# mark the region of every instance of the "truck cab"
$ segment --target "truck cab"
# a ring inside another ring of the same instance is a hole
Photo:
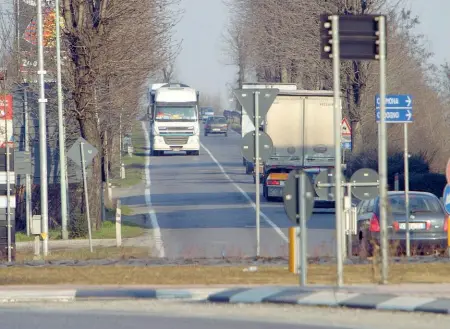
[[[199,92],[189,86],[182,84],[154,84],[150,92],[149,115],[151,122],[151,131],[150,135],[151,147],[151,154],[154,156],[162,155],[165,151],[185,151],[187,155],[199,155],[200,149],[200,144],[199,133],[200,129],[198,120],[199,116],[198,112]]]

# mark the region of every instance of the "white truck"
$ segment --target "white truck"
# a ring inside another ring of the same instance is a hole
[[[274,146],[273,153],[270,159],[265,162],[263,168],[263,195],[268,201],[282,197],[284,185],[290,171],[294,169],[303,169],[308,173],[312,181],[319,172],[328,168],[334,168],[335,159],[333,113],[333,91],[316,91],[306,90],[280,91],[274,102],[267,113],[264,130],[271,138]],[[333,202],[321,199],[316,195],[315,208],[327,208],[332,207]]]
[[[295,83],[278,83],[272,84],[250,83],[242,83],[242,89],[258,89],[275,88],[281,91],[294,91],[298,89]],[[242,107],[241,117],[242,115],[241,126],[241,134],[243,138],[247,133],[255,130],[254,119],[249,117],[245,110]],[[247,161],[243,157],[243,164],[246,168],[246,174],[250,174],[254,172],[254,167],[253,163]]]
[[[163,155],[165,151],[185,151],[187,155],[199,155],[200,151],[200,143],[199,134],[200,130],[199,123],[199,92],[192,88],[184,84],[175,83],[165,84],[157,83],[159,84],[153,84],[149,93],[149,104],[148,113],[150,120],[150,132],[151,152],[152,156],[156,156]]]

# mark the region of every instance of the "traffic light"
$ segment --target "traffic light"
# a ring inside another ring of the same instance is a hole
[[[324,59],[331,59],[332,57],[332,23],[331,19],[332,15],[328,14],[324,14],[320,15],[320,22],[321,54],[321,58]]]
[[[378,60],[380,55],[379,44],[380,44],[379,19],[380,15],[339,15],[339,27],[338,27],[340,54],[340,59],[347,60]],[[333,51],[333,42],[332,35],[333,31],[331,14],[322,14],[320,17],[321,59],[331,59]]]

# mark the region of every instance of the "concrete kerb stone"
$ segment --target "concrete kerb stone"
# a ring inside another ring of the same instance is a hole
[[[43,288],[35,289],[26,288],[20,289],[3,287],[0,291],[0,302],[49,302],[53,301],[64,302],[73,302],[79,300],[137,299],[142,300],[178,300],[183,302],[198,301],[214,303],[246,304],[265,303],[313,306],[339,307],[393,311],[420,312],[446,314],[450,314],[450,298],[423,296],[411,296],[406,294],[379,292],[369,292],[358,289],[333,289],[329,287],[309,287],[305,288],[276,286],[263,286],[261,287],[220,288],[206,288],[184,289],[131,287],[123,288],[103,288],[47,289]]]
[[[314,306],[337,307],[353,308],[358,309],[415,312],[420,312],[446,314],[450,314],[450,298],[441,298],[409,296],[392,293],[372,293],[344,290],[336,290],[321,288],[277,287],[265,287],[263,288],[253,288],[227,289],[214,294],[209,295],[208,301],[213,303],[248,304],[262,303],[287,304]]]
[[[115,289],[107,288],[98,288],[94,289],[90,288],[72,289],[35,289],[27,290],[26,288],[22,289],[16,289],[8,290],[4,288],[0,292],[0,302],[6,303],[11,302],[38,302],[51,301],[66,302],[86,300],[129,299],[177,300],[188,301],[206,301],[208,297],[211,293],[216,293],[224,289],[158,289],[136,288],[119,288]]]

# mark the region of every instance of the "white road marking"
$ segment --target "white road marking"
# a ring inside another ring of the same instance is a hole
[[[236,183],[232,180],[232,179],[226,172],[220,163],[206,147],[201,143],[202,148],[206,151],[211,158],[216,164],[219,168],[223,174],[233,185],[247,200],[252,207],[256,210],[256,205],[247,193]],[[260,210],[260,214],[263,219],[276,231],[285,242],[289,242],[287,237],[282,231],[274,222],[270,220],[268,216],[266,215],[261,211]]]
[[[165,257],[165,253],[164,244],[163,244],[161,231],[158,222],[157,217],[152,205],[151,200],[150,185],[151,187],[150,170],[150,156],[145,157],[146,162],[146,166],[145,173],[146,180],[145,197],[146,203],[149,209],[149,215],[151,222],[153,235],[155,246],[158,252],[158,257],[163,258]],[[148,130],[145,121],[142,121],[142,126],[144,131],[147,149],[151,148],[150,147],[150,142]]]

